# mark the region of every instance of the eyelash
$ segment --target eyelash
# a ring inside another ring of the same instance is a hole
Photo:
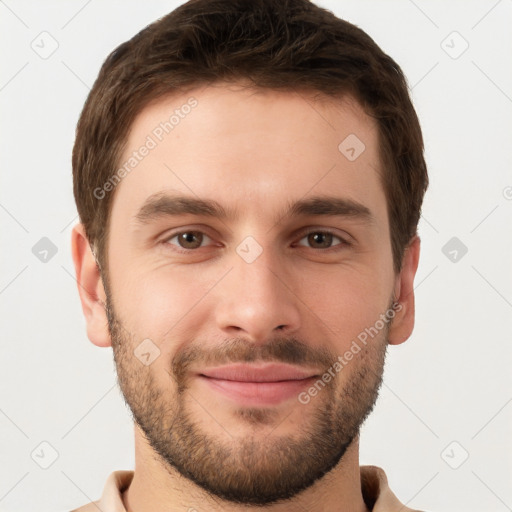
[[[345,247],[350,247],[352,244],[347,240],[343,238],[334,232],[329,230],[312,229],[308,231],[301,233],[300,241],[312,234],[324,234],[331,235],[342,242],[334,246],[324,249],[315,249],[324,253],[329,253],[333,251],[339,250]],[[170,241],[180,235],[187,233],[199,233],[204,235],[211,240],[213,239],[204,232],[196,229],[190,229],[172,233],[174,234],[161,241],[167,247],[172,245],[174,247],[169,250],[183,254],[189,254],[202,248],[200,247],[193,249],[186,249],[170,243]]]

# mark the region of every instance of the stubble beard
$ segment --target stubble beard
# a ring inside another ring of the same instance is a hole
[[[194,416],[193,407],[203,411],[204,420],[213,422],[208,413],[193,403],[198,401],[189,390],[188,366],[200,357],[197,349],[174,355],[168,366],[169,384],[165,390],[158,384],[151,366],[144,366],[133,354],[138,342],[122,326],[107,294],[106,308],[119,385],[134,420],[155,452],[164,468],[175,477],[177,472],[192,481],[209,494],[232,503],[248,505],[267,505],[290,499],[311,486],[338,465],[358,434],[361,426],[374,408],[382,382],[386,354],[389,325],[363,348],[346,367],[306,405],[297,401],[295,408],[304,407],[306,420],[299,424],[294,435],[259,435],[274,424],[276,429],[287,416],[273,408],[239,407],[235,413],[248,435],[213,435]],[[305,354],[300,352],[305,345],[296,340],[280,338],[272,341],[256,354],[247,341],[234,340],[223,353],[238,361],[254,360],[258,358],[283,362],[300,362]],[[320,358],[327,362],[327,354],[323,352]],[[348,381],[345,373],[351,371]]]

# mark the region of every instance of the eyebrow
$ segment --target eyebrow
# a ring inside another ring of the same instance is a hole
[[[133,219],[136,225],[144,226],[160,218],[184,215],[188,214],[216,218],[223,220],[235,220],[239,218],[239,212],[231,208],[226,208],[216,201],[211,199],[203,199],[191,196],[181,195],[170,195],[166,193],[160,192],[148,197]],[[350,199],[326,195],[318,195],[295,201],[288,202],[282,215],[276,219],[276,223],[282,219],[297,216],[334,216],[357,219],[367,224],[372,224],[375,220],[369,208],[358,202]]]

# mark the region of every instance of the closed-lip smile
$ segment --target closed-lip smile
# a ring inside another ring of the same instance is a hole
[[[318,370],[305,368],[287,364],[277,363],[254,364],[240,363],[204,369],[197,373],[197,377],[206,383],[212,389],[237,402],[247,405],[275,405],[298,394],[303,388],[309,385],[319,375]]]

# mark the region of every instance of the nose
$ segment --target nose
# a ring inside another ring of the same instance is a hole
[[[282,259],[267,248],[253,262],[248,262],[235,253],[233,259],[233,268],[226,277],[219,285],[215,299],[216,303],[216,319],[217,325],[224,335],[233,336],[243,335],[256,344],[262,344],[274,336],[289,336],[300,328],[299,298],[294,292],[294,279],[290,268],[286,269]]]

